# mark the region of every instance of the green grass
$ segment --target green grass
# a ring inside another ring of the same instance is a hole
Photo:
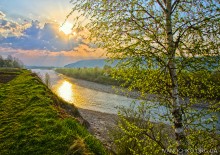
[[[72,107],[72,113],[67,113],[68,110],[64,107],[71,107],[58,98],[44,85],[36,75],[26,70],[17,70],[17,76],[10,81],[2,83],[0,81],[0,154],[3,155],[11,154],[30,155],[39,154],[50,155],[79,154],[107,154],[100,141],[94,138],[85,128],[85,127],[78,123],[76,117],[80,118],[78,111]],[[1,75],[6,72],[4,69],[0,69]],[[69,114],[76,115],[74,117]]]

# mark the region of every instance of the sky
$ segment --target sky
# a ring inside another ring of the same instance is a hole
[[[74,15],[65,22],[66,17],[72,9],[72,4],[70,4],[69,0],[38,0],[34,1],[26,0],[0,0],[0,53],[3,57],[7,57],[9,55],[20,59],[25,65],[32,66],[57,66],[61,67],[67,64],[78,61],[78,60],[104,58],[104,51],[100,49],[94,49],[94,46],[92,44],[78,36],[77,33],[72,30],[72,26],[74,23]]]

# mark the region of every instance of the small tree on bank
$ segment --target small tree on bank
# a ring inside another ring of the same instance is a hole
[[[51,88],[51,82],[50,75],[47,73],[45,73],[45,77],[43,78],[46,80],[44,80],[47,87],[50,88]]]
[[[177,150],[186,150],[189,146],[189,142],[186,133],[186,124],[183,117],[186,112],[188,107],[194,104],[208,99],[217,105],[215,96],[212,95],[209,90],[215,89],[216,85],[208,80],[210,75],[210,70],[214,70],[219,64],[220,26],[220,4],[218,0],[130,0],[126,1],[122,0],[99,0],[95,1],[89,0],[70,0],[73,4],[73,14],[75,10],[80,12],[82,16],[90,18],[88,23],[84,25],[90,33],[89,38],[100,47],[106,49],[110,58],[123,60],[118,63],[119,68],[114,76],[122,78],[130,85],[130,88],[138,88],[142,93],[157,94],[155,99],[170,109],[175,135],[177,154],[187,154],[187,152]],[[199,97],[193,93],[196,89],[205,95]],[[79,29],[81,28],[81,18],[77,18]],[[188,83],[183,81],[185,75],[188,79]],[[194,76],[198,73],[204,77]]]

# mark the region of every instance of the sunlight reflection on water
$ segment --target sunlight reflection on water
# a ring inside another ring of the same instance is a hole
[[[62,81],[61,85],[59,86],[58,91],[57,90],[58,96],[59,96],[65,100],[65,101],[70,102],[72,102],[70,103],[74,102],[74,94],[72,88],[72,84],[70,82],[66,81]]]

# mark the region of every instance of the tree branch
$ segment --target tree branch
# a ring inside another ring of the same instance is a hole
[[[180,2],[180,0],[176,0],[171,7],[171,14],[174,12]]]
[[[161,0],[156,0],[164,12],[168,11],[166,9],[160,1]]]

